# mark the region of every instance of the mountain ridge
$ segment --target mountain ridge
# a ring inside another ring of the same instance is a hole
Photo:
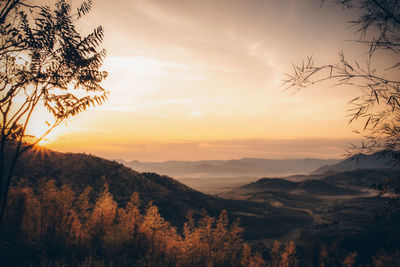
[[[396,162],[400,156],[400,152],[390,151],[385,151],[381,152],[377,152],[370,155],[362,154],[358,154],[354,155],[335,164],[328,164],[317,169],[312,174],[322,174],[331,171],[337,172],[352,171],[358,169],[385,169],[396,168]]]
[[[329,164],[335,164],[339,162],[339,159],[316,159],[312,158],[296,159],[276,159],[254,158],[240,158],[242,159],[220,160],[183,161],[144,162],[135,160],[131,161],[118,160],[118,162],[142,172],[155,172],[160,173],[178,178],[197,177],[224,176],[242,176],[244,175],[251,176],[284,175],[297,174],[302,173],[307,174],[324,165]]]

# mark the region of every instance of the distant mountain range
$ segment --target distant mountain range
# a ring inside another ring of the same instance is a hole
[[[332,164],[328,164],[317,169],[312,173],[317,174],[322,174],[328,172],[339,172],[352,171],[358,169],[383,169],[398,168],[398,165],[396,168],[396,162],[400,156],[400,154],[395,152],[386,153],[376,153],[371,155],[359,154],[353,156],[337,163]]]
[[[141,162],[136,160],[128,162],[121,160],[117,161],[140,172],[154,172],[179,178],[185,178],[189,177],[193,178],[218,177],[249,176],[261,177],[266,176],[284,176],[294,174],[308,174],[321,167],[327,165],[332,165],[338,163],[340,159],[285,159],[279,160],[255,158],[243,158],[236,160],[214,160],[192,161],[176,161],[154,162]]]

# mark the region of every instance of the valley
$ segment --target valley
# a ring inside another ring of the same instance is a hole
[[[344,171],[338,171],[336,164],[323,173],[311,171],[307,173],[261,178],[254,176],[236,176],[180,178],[175,179],[168,176],[151,172],[138,172],[115,161],[111,161],[87,154],[61,153],[45,149],[40,152],[33,151],[25,155],[19,163],[15,175],[14,186],[20,187],[29,186],[35,192],[40,189],[44,181],[53,180],[56,186],[68,185],[78,194],[85,192],[86,188],[90,187],[89,201],[94,201],[107,188],[119,207],[124,207],[133,193],[137,192],[141,200],[140,210],[145,211],[150,202],[157,207],[161,215],[177,229],[181,229],[186,224],[189,212],[196,219],[201,218],[205,213],[216,218],[225,209],[231,222],[238,220],[243,229],[243,238],[268,258],[271,249],[276,241],[286,244],[291,241],[295,242],[300,257],[309,260],[311,256],[318,252],[322,244],[334,245],[344,252],[356,251],[367,260],[383,247],[389,249],[395,248],[400,237],[398,209],[388,209],[388,205],[397,192],[388,191],[381,194],[373,188],[390,180],[397,180],[400,175],[400,170],[379,165],[373,169],[358,169],[356,164]]]
[[[247,205],[257,208],[258,212],[252,213],[235,212],[231,214],[244,216],[242,222],[245,227],[246,236],[253,244],[272,247],[275,240],[285,243],[294,240],[304,254],[316,253],[310,250],[316,244],[334,244],[348,251],[354,250],[366,258],[374,251],[378,251],[380,247],[396,247],[396,240],[400,240],[398,225],[394,222],[398,221],[397,213],[390,209],[388,205],[397,195],[393,192],[386,192],[382,195],[373,187],[390,181],[399,179],[400,173],[398,169],[390,167],[390,159],[383,160],[375,155],[367,157],[358,155],[351,159],[347,159],[331,166],[326,165],[306,174],[292,174],[288,176],[273,176],[269,178],[243,177],[212,177],[178,178],[179,181],[197,190],[223,199],[235,201],[246,201]],[[272,214],[268,213],[270,208],[284,217],[299,223],[290,224],[282,220],[274,220]],[[260,224],[249,224],[250,218],[257,219],[261,218],[265,213],[265,220]],[[379,238],[375,235],[379,232]]]
[[[213,195],[223,192],[227,192],[243,185],[257,181],[260,177],[273,176],[286,177],[285,179],[296,181],[300,181],[304,179],[309,179],[309,176],[301,175],[310,173],[316,170],[339,162],[341,160],[335,159],[281,159],[243,158],[235,160],[214,160],[192,161],[175,161],[155,162],[125,161],[121,159],[117,159],[116,161],[139,172],[153,172],[170,176],[190,187],[204,193]]]
[[[315,244],[332,244],[348,251],[357,251],[361,257],[366,258],[381,247],[395,247],[400,237],[398,224],[399,214],[397,209],[391,209],[390,203],[397,198],[392,192],[387,192],[382,195],[371,187],[375,184],[382,184],[387,181],[399,179],[400,173],[397,169],[382,168],[378,169],[355,169],[350,171],[340,172],[329,170],[325,173],[307,176],[302,176],[302,181],[293,182],[293,177],[263,178],[243,186],[238,187],[228,192],[221,192],[215,195],[224,199],[242,200],[269,205],[282,210],[304,212],[312,219],[295,227],[287,227],[285,232],[279,236],[264,236],[252,242],[258,242],[271,247],[274,241],[287,242],[293,239],[305,254],[314,254]],[[277,225],[266,225],[263,227],[277,227]]]

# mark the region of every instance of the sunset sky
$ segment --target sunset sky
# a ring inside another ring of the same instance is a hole
[[[85,152],[108,158],[148,161],[216,159],[226,159],[246,157],[285,158],[318,157],[329,158],[342,156],[348,143],[358,137],[347,123],[348,100],[358,95],[358,89],[347,86],[335,87],[332,82],[311,87],[295,94],[291,91],[285,91],[282,81],[292,68],[292,63],[299,63],[309,55],[313,55],[318,64],[335,63],[341,49],[351,58],[357,58],[364,62],[366,48],[349,41],[358,37],[346,22],[354,18],[352,12],[327,3],[321,9],[319,0],[120,0],[116,1],[95,0],[93,9],[79,25],[80,31],[87,33],[99,24],[105,28],[105,39],[102,45],[108,52],[103,68],[109,72],[109,77],[103,84],[110,92],[109,99],[104,105],[89,110],[72,119],[49,135],[44,145],[59,151]],[[31,126],[31,132],[38,134],[43,128],[43,116],[39,111]]]

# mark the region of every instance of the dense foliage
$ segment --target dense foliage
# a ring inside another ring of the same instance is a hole
[[[104,190],[94,202],[89,201],[90,186],[80,194],[76,194],[69,186],[58,187],[52,180],[41,182],[37,192],[28,187],[22,186],[14,187],[10,190],[9,203],[2,231],[1,256],[0,261],[7,266],[33,265],[54,266],[262,266],[264,262],[260,254],[252,252],[249,245],[244,242],[241,235],[243,229],[236,223],[230,223],[225,210],[215,219],[204,213],[202,218],[197,221],[189,214],[188,219],[183,228],[179,230],[163,219],[155,205],[148,203],[145,209],[141,210],[141,202],[137,193],[133,193],[128,203],[123,207],[118,207],[106,185]]]

